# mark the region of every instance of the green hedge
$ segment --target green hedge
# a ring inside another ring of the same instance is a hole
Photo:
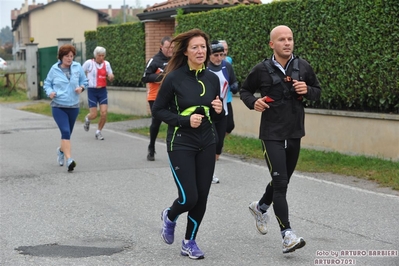
[[[234,60],[233,64],[238,80],[242,82],[253,66],[265,58],[271,56],[272,51],[269,47],[269,32],[273,27],[283,24],[292,28],[295,40],[295,54],[309,61],[320,79],[323,91],[321,100],[315,103],[309,102],[305,103],[308,107],[328,109],[365,111],[372,112],[399,113],[399,0],[358,0],[354,1],[340,0],[299,0],[274,2],[262,5],[243,5],[204,12],[184,15],[182,11],[178,12],[176,34],[195,28],[200,28],[210,35],[211,40],[224,39],[229,43],[229,54]],[[116,73],[114,85],[129,86],[142,86],[140,81],[145,65],[145,35],[143,23],[128,23],[122,25],[99,27],[96,36],[97,43],[107,48],[107,57]]]
[[[111,85],[118,86],[125,86],[140,87],[144,86],[141,81],[145,65],[145,35],[143,23],[125,23],[125,24],[105,26],[98,27],[95,35],[91,32],[87,31],[85,34],[86,40],[87,58],[92,58],[95,46],[102,46],[106,48],[107,53],[106,58],[111,64],[115,77],[115,78]]]
[[[87,59],[93,58],[93,52],[95,48],[97,45],[97,31],[86,31],[84,34],[85,40],[85,44],[86,50],[85,54]]]
[[[278,25],[283,24],[291,27],[294,33],[295,45],[294,53],[310,62],[318,76],[322,85],[323,92],[320,102],[306,104],[310,107],[328,109],[399,113],[399,103],[399,0],[358,0],[354,1],[340,0],[304,0],[302,1],[284,1],[261,5],[240,6],[202,13],[177,16],[178,25],[176,29],[176,34],[194,28],[200,28],[209,34],[212,39],[225,39],[229,44],[229,54],[233,59],[233,64],[238,80],[243,81],[250,70],[254,65],[263,59],[271,56],[272,52],[268,45],[270,29]]]

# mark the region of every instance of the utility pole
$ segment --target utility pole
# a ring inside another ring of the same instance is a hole
[[[123,2],[123,23],[126,23],[126,9],[125,0]]]

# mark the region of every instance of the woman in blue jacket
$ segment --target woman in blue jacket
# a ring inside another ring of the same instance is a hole
[[[64,166],[64,162],[66,159],[68,172],[73,171],[77,163],[71,158],[71,146],[70,139],[76,119],[79,113],[79,96],[85,89],[88,85],[88,81],[80,63],[73,61],[76,51],[75,46],[68,44],[59,47],[58,56],[59,61],[52,66],[44,82],[44,89],[48,97],[52,99],[51,104],[53,117],[59,128],[61,133],[61,145],[57,149],[57,161],[60,166]]]

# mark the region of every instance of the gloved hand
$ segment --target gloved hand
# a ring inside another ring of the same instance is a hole
[[[238,82],[236,82],[230,85],[230,91],[234,94],[236,94],[237,93],[239,89],[239,85]]]

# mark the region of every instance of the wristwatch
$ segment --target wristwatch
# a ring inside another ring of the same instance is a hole
[[[82,90],[81,92],[84,92],[85,91],[85,87],[83,86],[81,86]]]

